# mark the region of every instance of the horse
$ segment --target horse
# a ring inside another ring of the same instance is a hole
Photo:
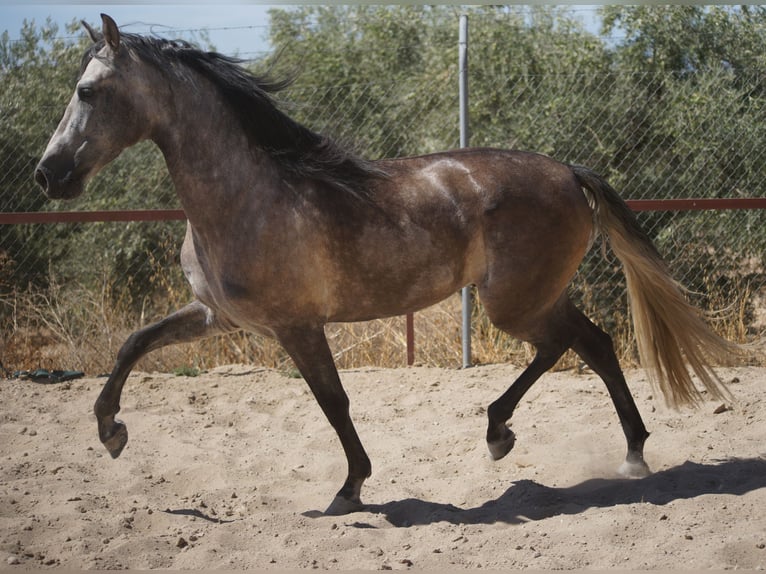
[[[195,300],[169,316],[130,335],[119,350],[113,370],[94,404],[100,440],[115,459],[128,442],[127,426],[117,418],[123,386],[136,361],[153,349],[237,330],[248,330],[275,338],[289,354],[339,438],[348,463],[347,477],[325,512],[338,515],[363,510],[360,489],[373,468],[349,414],[349,399],[342,385],[324,330],[327,323],[359,321],[410,313],[443,300],[465,286],[473,284],[493,325],[536,348],[533,360],[500,397],[488,406],[486,439],[491,459],[500,460],[512,450],[516,439],[509,422],[523,394],[571,348],[606,384],[627,442],[627,455],[618,470],[624,477],[642,477],[651,473],[643,454],[648,433],[628,387],[609,336],[575,307],[567,289],[583,258],[599,236],[609,243],[624,269],[640,358],[671,406],[699,403],[704,397],[729,397],[713,366],[733,363],[741,347],[716,335],[691,303],[627,205],[603,177],[592,170],[528,151],[470,148],[395,159],[367,160],[288,117],[276,103],[275,96],[287,83],[247,71],[239,60],[199,49],[187,43],[121,32],[112,17],[102,14],[100,31],[82,22],[93,42],[83,56],[75,91],[33,174],[49,199],[68,199],[81,195],[88,180],[129,146],[150,139],[160,148],[188,222],[179,259]],[[706,391],[698,389],[691,376],[696,375]]]

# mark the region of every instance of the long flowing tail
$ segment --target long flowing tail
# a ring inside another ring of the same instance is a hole
[[[652,242],[640,227],[632,211],[609,184],[595,172],[580,166],[569,166],[591,200],[596,230],[605,236],[623,266],[640,359],[653,385],[658,386],[670,406],[698,405],[704,398],[693,381],[689,369],[698,377],[711,398],[730,401],[731,395],[713,369],[712,365],[734,365],[748,354],[743,347],[722,338],[712,331],[702,318],[700,312],[688,302],[684,294],[685,289],[676,282]]]

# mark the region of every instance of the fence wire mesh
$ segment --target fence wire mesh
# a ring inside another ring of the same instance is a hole
[[[748,143],[766,141],[766,93],[763,76],[716,71],[686,75],[546,73],[527,76],[521,81],[499,77],[470,81],[470,144],[534,150],[600,171],[626,199],[765,197],[766,147]],[[0,357],[6,368],[32,368],[54,360],[69,361],[66,367],[87,367],[91,372],[108,370],[122,338],[133,329],[158,319],[190,298],[177,264],[184,226],[181,222],[0,225],[0,315],[3,347]],[[693,212],[643,212],[638,218],[696,304],[707,310],[722,309],[725,334],[742,340],[753,336],[766,326],[766,214],[765,210]],[[387,83],[383,77],[364,84],[321,86],[296,84],[281,96],[284,110],[295,119],[352,146],[361,154],[372,158],[420,154],[459,146],[457,74],[440,75],[407,83]],[[155,145],[146,142],[126,151],[91,183],[83,197],[68,203],[46,202],[32,180],[34,166],[67,103],[39,109],[31,126],[22,103],[0,100],[0,211],[175,208],[179,206],[161,156]],[[622,330],[623,356],[632,354],[624,282],[618,263],[595,247],[583,264],[573,284],[573,295],[607,331]],[[269,361],[247,347],[266,347],[264,340],[227,338],[195,351],[208,354],[197,363],[209,368],[221,361]],[[459,325],[457,312],[450,310],[437,322],[457,344]],[[451,360],[449,355],[424,356],[422,349],[417,360],[424,362]],[[480,315],[475,324],[477,338],[490,335]],[[432,332],[417,331],[420,349],[427,348]],[[351,359],[345,366],[370,360],[370,356]]]

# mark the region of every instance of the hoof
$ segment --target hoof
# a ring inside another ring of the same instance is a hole
[[[650,469],[644,461],[636,461],[630,462],[626,460],[618,469],[618,474],[625,478],[634,479],[644,478],[652,474]]]
[[[490,455],[493,460],[499,460],[508,454],[512,449],[515,444],[515,435],[511,430],[506,427],[503,436],[500,440],[490,442],[488,441],[487,443]]]
[[[330,505],[325,511],[324,514],[330,516],[338,516],[361,511],[364,509],[364,505],[359,501],[355,501],[344,498],[337,495]]]
[[[125,446],[128,440],[128,434],[126,425],[119,420],[115,420],[106,435],[106,438],[102,438],[102,442],[110,454],[113,459],[119,457]]]

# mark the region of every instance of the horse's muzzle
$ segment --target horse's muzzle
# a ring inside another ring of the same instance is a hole
[[[78,196],[82,192],[83,186],[82,181],[78,178],[73,177],[72,169],[67,166],[60,170],[53,168],[42,160],[35,169],[34,176],[34,180],[42,189],[47,197],[51,199],[70,199]],[[57,175],[63,173],[63,176]]]

